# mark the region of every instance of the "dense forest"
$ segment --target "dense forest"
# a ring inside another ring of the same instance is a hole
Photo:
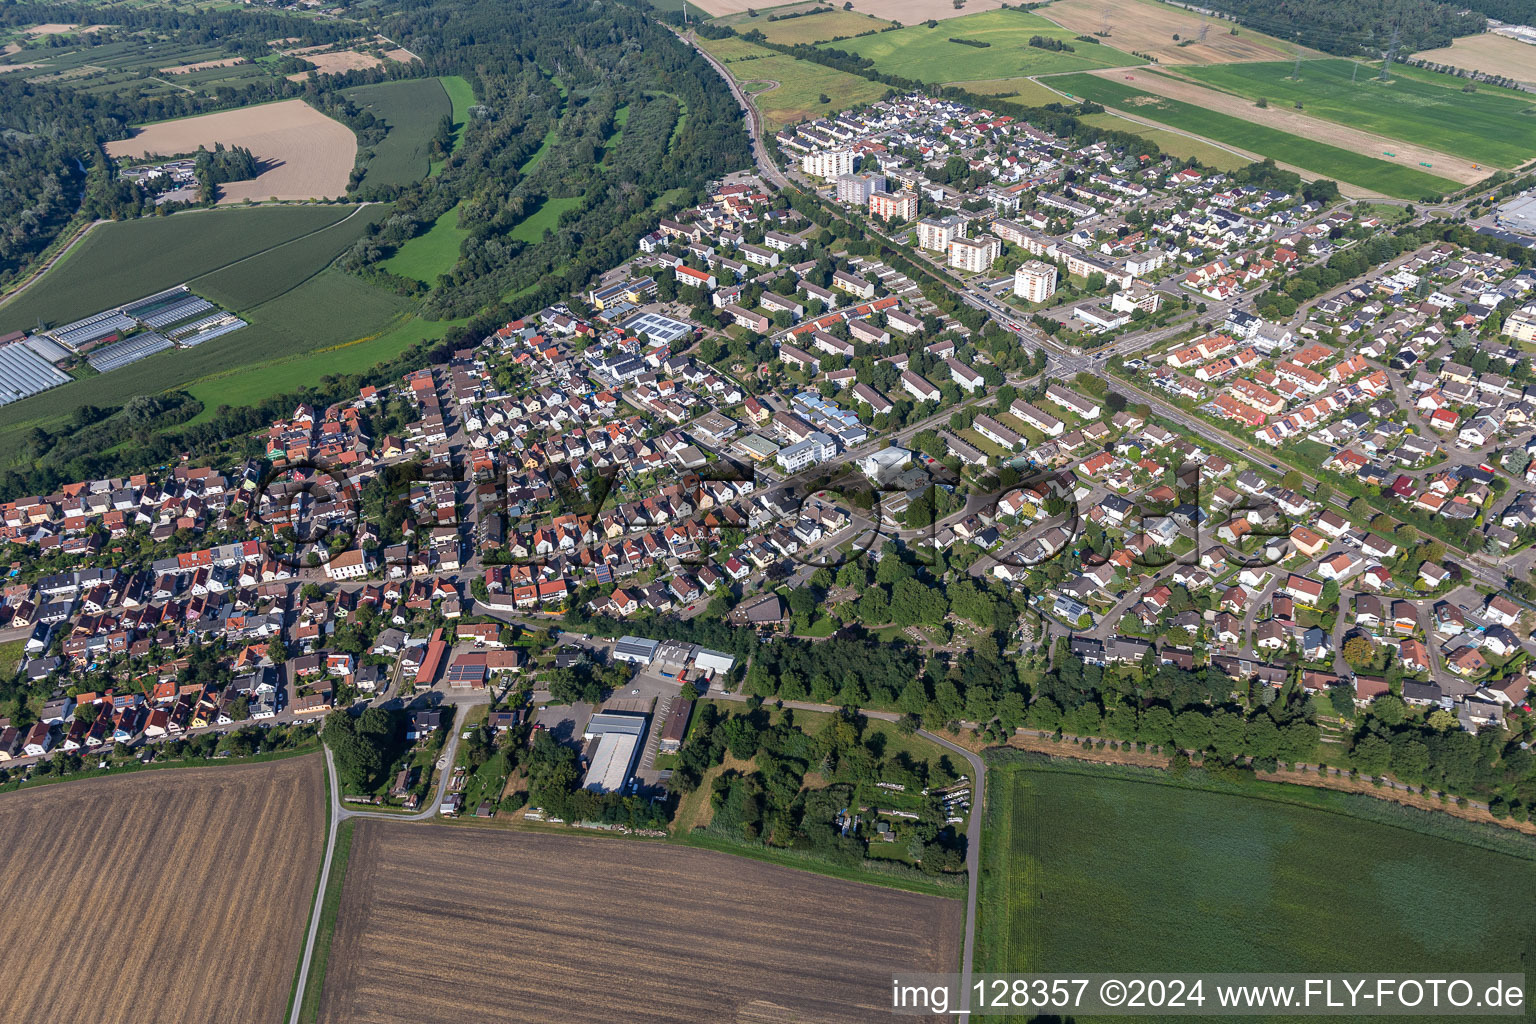
[[[1204,5],[1236,20],[1240,24],[1285,40],[1333,54],[1380,56],[1393,49],[1400,55],[1449,45],[1455,37],[1478,33],[1486,28],[1486,18],[1477,11],[1489,6],[1536,9],[1534,0],[1489,0],[1483,7],[1476,3],[1444,3],[1439,0],[1355,0],[1349,4],[1326,0],[1205,0]]]
[[[635,242],[662,214],[696,200],[705,181],[751,163],[740,112],[726,86],[699,55],[635,6],[596,0],[560,0],[519,9],[517,18],[495,4],[410,0],[384,25],[393,38],[423,58],[427,74],[461,74],[473,81],[477,100],[461,145],[438,176],[398,195],[395,215],[347,255],[347,266],[368,274],[400,244],[460,202],[460,223],[472,231],[462,260],[427,300],[427,313],[449,318],[470,315],[515,295],[521,312],[562,298],[629,254]],[[621,145],[610,145],[625,117]],[[534,216],[541,228],[518,227]]]

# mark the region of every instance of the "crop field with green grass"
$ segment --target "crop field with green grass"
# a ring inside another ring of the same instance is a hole
[[[1391,138],[1422,145],[1498,167],[1516,167],[1536,154],[1536,97],[1478,85],[1475,92],[1463,92],[1465,80],[1428,71],[1411,77],[1393,68],[1386,83],[1377,80],[1378,68],[1343,59],[1302,61],[1300,81],[1292,79],[1293,62],[1275,62],[1182,67],[1179,72],[1206,85],[1251,99],[1266,98],[1270,103],[1289,106],[1300,100],[1306,113]]]
[[[366,369],[421,339],[393,333],[405,327],[411,314],[409,302],[337,270],[327,269],[273,300],[240,312],[251,326],[192,349],[170,349],[110,373],[93,376],[0,408],[0,453],[16,451],[15,435],[32,426],[54,427],[87,403],[106,409],[120,406],[135,395],[185,388],[210,406],[247,404],[287,389],[317,382],[322,375]],[[390,336],[394,351],[373,342]],[[298,369],[296,357],[315,355]],[[361,338],[367,346],[350,350]],[[0,454],[0,466],[9,460]],[[365,353],[379,353],[365,360]]]
[[[995,10],[938,22],[934,29],[921,24],[871,36],[825,44],[825,48],[839,49],[873,59],[878,72],[934,83],[1013,77],[1141,64],[1140,59],[1103,44],[1088,43],[1076,39],[1074,33],[1033,14],[1012,10]],[[1029,46],[1028,42],[1034,35],[1057,40],[1075,48],[1072,53]],[[952,37],[991,44],[984,48],[949,41]]]
[[[273,248],[222,269],[190,279],[193,289],[229,310],[244,311],[276,298],[320,273],[367,231],[368,226],[381,220],[389,214],[388,204],[372,204],[357,208],[355,214],[325,229]]]
[[[1029,106],[1041,106],[1062,102],[1062,98],[1047,87],[1026,76],[958,82],[954,84],[976,95],[994,96]]]
[[[353,101],[389,124],[389,131],[375,147],[365,166],[363,186],[407,185],[426,177],[430,169],[428,146],[443,116],[454,116],[455,107],[444,85],[438,78],[393,81],[353,88],[344,94]]]
[[[449,271],[458,260],[460,243],[470,234],[468,230],[458,225],[459,208],[456,204],[437,219],[429,230],[405,243],[390,257],[380,264],[385,271],[432,285],[438,276]]]
[[[999,764],[990,772],[980,897],[976,968],[977,972],[1334,971],[1519,971],[1536,947],[1536,868],[1525,837],[1363,797],[1296,786],[1251,782],[1220,792],[1168,784],[1167,773],[1042,761]],[[1464,887],[1471,878],[1501,879],[1499,899],[1468,901]]]
[[[1252,162],[1244,157],[1207,142],[1171,131],[1152,127],[1107,112],[1099,114],[1085,115],[1081,120],[1098,127],[1137,135],[1155,143],[1163,153],[1180,159],[1191,158],[1198,160],[1205,166],[1224,171],[1233,171]]]
[[[1460,186],[1456,182],[1407,167],[1395,166],[1383,161],[1176,100],[1160,96],[1101,77],[1084,73],[1050,77],[1048,84],[1075,97],[1129,111],[1156,122],[1307,169],[1319,175],[1399,198],[1417,200],[1426,196],[1456,191]]]
[[[778,85],[752,90],[753,100],[770,131],[884,98],[889,87],[862,77],[778,53],[734,37],[719,40],[699,40],[706,49],[727,65],[729,72],[741,82],[772,82]]]
[[[744,15],[723,19],[739,32],[745,33],[754,29],[761,31],[770,43],[782,45],[791,45],[816,43],[883,29],[893,23],[870,15],[852,11],[835,10],[816,14],[770,21],[771,12],[760,12],[756,18]]]
[[[63,324],[191,280],[279,246],[316,235],[356,211],[355,205],[321,205],[180,212],[172,216],[100,224],[30,288],[0,305],[0,331],[35,328],[39,319],[50,325]]]

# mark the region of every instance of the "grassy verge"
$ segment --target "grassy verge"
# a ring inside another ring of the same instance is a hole
[[[338,917],[356,819],[349,818],[339,825],[331,871],[323,896],[320,919],[309,970],[300,1006],[299,1017],[301,1024],[308,1024],[318,1019],[320,1003],[336,921]]]
[[[897,862],[866,861],[860,866],[838,864],[803,851],[740,843],[714,836],[695,832],[687,835],[673,836],[670,841],[680,845],[720,852],[845,880],[893,888],[916,893],[959,899],[967,895],[967,884],[964,874],[932,878]]]
[[[270,751],[242,757],[216,758],[191,758],[143,764],[136,761],[106,769],[89,769],[63,776],[54,775],[35,777],[23,784],[20,779],[13,779],[0,786],[0,794],[24,789],[31,790],[41,786],[103,778],[154,770],[240,765],[261,763],[314,753],[320,749],[319,739],[315,739],[298,747],[284,750]]]

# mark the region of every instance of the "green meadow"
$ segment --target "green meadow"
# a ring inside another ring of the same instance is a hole
[[[985,814],[976,972],[1308,972],[1519,971],[1536,947],[1536,864],[1529,837],[1358,796],[1273,783],[1225,784],[1221,792],[1177,784],[1164,772],[1051,761],[1013,751],[994,756]]]
[[[1141,60],[1102,43],[1089,43],[1076,38],[1076,34],[1038,16],[1017,10],[995,10],[938,22],[934,29],[923,24],[823,45],[829,47],[871,58],[879,72],[934,83],[1003,78],[1139,64]],[[1029,46],[1029,40],[1036,36],[1059,41],[1074,48],[1072,53]],[[952,37],[989,45],[983,47],[952,42]]]

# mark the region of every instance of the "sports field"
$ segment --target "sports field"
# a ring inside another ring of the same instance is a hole
[[[1005,764],[990,774],[977,939],[977,971],[1491,971],[1523,971],[1522,960],[1536,950],[1536,867],[1522,837],[1361,797],[1278,784],[1248,783],[1240,795],[1167,785],[1165,773],[1049,763],[1041,767]],[[1472,879],[1496,880],[1497,898],[1468,900],[1466,887]]]
[[[0,796],[0,827],[6,837],[5,912],[0,924],[7,968],[0,972],[0,994],[8,1020],[24,1024],[61,1021],[185,1023],[280,1020],[288,998],[318,875],[325,824],[322,759],[312,755],[256,764],[166,770],[49,785]]]
[[[923,24],[824,46],[871,58],[879,72],[934,83],[1054,73],[1139,64],[1141,60],[1105,44],[1093,44],[1074,39],[1076,34],[1033,14],[1012,10],[998,10],[952,19],[930,29]],[[1062,52],[1030,46],[1027,41],[1034,36],[1060,40],[1076,49],[1072,52]],[[955,37],[990,44],[984,48],[949,41]]]
[[[1089,74],[1053,76],[1048,84],[1068,93],[1254,153],[1303,168],[1319,175],[1392,197],[1416,200],[1458,189],[1458,182],[1274,129],[1126,85],[1121,82]]]
[[[1425,72],[1428,79],[1391,73],[1387,82],[1377,80],[1378,69],[1347,60],[1302,61],[1300,82],[1290,78],[1296,66],[1291,61],[1180,68],[1180,72],[1209,86],[1253,100],[1264,96],[1271,105],[1289,107],[1300,99],[1307,114],[1497,167],[1515,167],[1536,155],[1536,98],[1488,88],[1465,94],[1462,79]],[[1530,47],[1532,60],[1536,63],[1536,47]]]
[[[956,971],[963,909],[962,902],[841,881],[720,854],[647,842],[363,820],[357,823],[320,1004],[320,1022],[559,1021],[565,1024],[788,1024],[797,1020],[837,1024],[880,1020],[892,970]]]
[[[357,206],[321,206],[265,207],[252,209],[187,211],[169,216],[100,224],[29,288],[0,306],[0,331],[34,328],[40,318],[46,326],[66,323],[185,282],[303,237],[316,246],[324,236],[316,233],[350,216]]]
[[[453,107],[442,83],[437,78],[394,81],[358,87],[346,91],[346,97],[388,123],[389,129],[383,140],[376,145],[366,163],[362,186],[406,185],[424,178],[430,169],[428,147],[442,117],[453,114]]]
[[[459,207],[454,206],[437,218],[429,230],[405,243],[390,257],[379,265],[386,271],[430,285],[435,283],[438,276],[450,270],[458,259],[460,243],[470,234],[468,230],[458,225]]]
[[[884,98],[889,86],[808,61],[801,60],[758,46],[734,36],[720,40],[699,39],[700,44],[724,63],[732,75],[744,83],[774,83],[772,87],[748,88],[769,131]]]

